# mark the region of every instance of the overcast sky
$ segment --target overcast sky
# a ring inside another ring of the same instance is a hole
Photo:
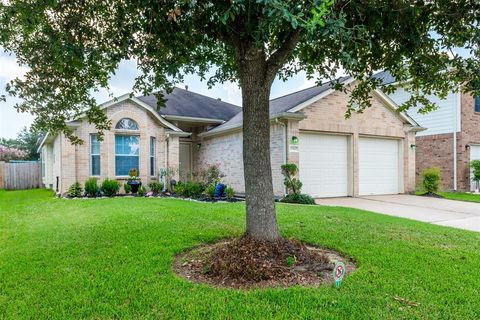
[[[34,118],[29,114],[23,113],[18,113],[14,107],[18,100],[8,96],[6,102],[0,101],[0,137],[10,138],[14,138],[21,129],[25,126],[29,127]],[[191,75],[185,78],[185,83],[179,87],[189,86],[189,90],[215,98],[220,98],[224,101],[239,105],[241,104],[241,92],[237,85],[233,83],[218,84],[213,88],[209,90],[205,82],[201,82],[198,76]],[[138,73],[135,61],[123,61],[120,65],[116,73],[112,78],[110,82],[110,89],[114,96],[119,96],[131,91],[134,79]],[[3,51],[0,46],[0,95],[5,94],[5,84],[16,77],[20,77],[26,72],[27,68],[23,66],[19,66],[14,56],[9,55]],[[273,98],[315,85],[315,80],[307,80],[304,74],[300,74],[286,82],[276,80],[272,88],[272,98]],[[110,100],[108,92],[104,91],[94,95],[98,102],[100,103]]]

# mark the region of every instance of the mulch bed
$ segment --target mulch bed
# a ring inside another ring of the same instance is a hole
[[[197,283],[206,283],[218,287],[243,289],[277,287],[286,287],[297,285],[312,287],[317,287],[321,285],[334,283],[332,271],[336,261],[343,261],[347,267],[347,275],[354,271],[356,267],[352,259],[345,258],[335,251],[306,245],[296,240],[288,239],[283,239],[276,242],[260,242],[244,236],[240,238],[222,240],[216,243],[199,246],[178,255],[175,260],[173,266],[174,272],[185,279]]]
[[[421,194],[421,196],[436,198],[444,198],[444,197],[438,194],[429,192],[427,193]]]

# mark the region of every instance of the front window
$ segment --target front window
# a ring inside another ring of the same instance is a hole
[[[98,139],[98,135],[93,133],[90,137],[91,145],[90,151],[91,157],[91,175],[94,176],[99,176],[100,174],[100,142]]]
[[[480,95],[479,97],[475,97],[474,102],[474,106],[475,112],[480,112]]]
[[[118,176],[128,176],[130,169],[135,169],[139,170],[139,136],[131,135],[115,135],[115,174]]]
[[[155,141],[156,141],[155,137],[150,137],[150,175],[153,176],[155,175]]]

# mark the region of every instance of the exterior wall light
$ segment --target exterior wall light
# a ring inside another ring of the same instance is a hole
[[[416,144],[411,144],[410,147],[412,150],[416,150],[416,146],[417,148]]]
[[[291,144],[296,145],[297,145],[299,140],[298,141],[298,137],[294,136],[292,136],[291,139]]]
[[[202,144],[200,143],[198,143],[196,144],[197,150],[200,150],[202,146]]]
[[[465,149],[468,150],[470,149],[470,145],[468,143],[466,146],[465,144]]]

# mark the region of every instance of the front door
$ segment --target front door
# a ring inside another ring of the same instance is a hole
[[[184,142],[180,143],[179,152],[179,173],[180,181],[186,181],[190,179],[192,170],[192,164],[191,147],[191,143],[182,143]]]

